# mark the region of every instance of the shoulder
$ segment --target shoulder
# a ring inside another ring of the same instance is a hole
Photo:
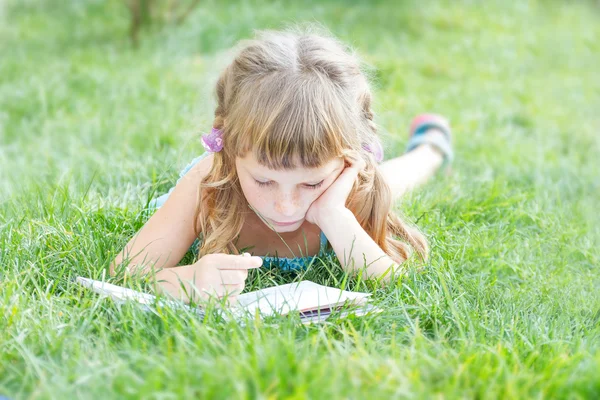
[[[212,167],[214,156],[212,153],[204,153],[198,157],[194,159],[181,171],[180,176],[178,183],[185,177],[196,179],[201,176],[200,180],[205,177],[210,171]]]
[[[195,210],[197,204],[197,199],[198,189],[202,181],[209,173],[212,167],[214,157],[212,153],[206,153],[201,156],[193,160],[180,174],[180,176],[168,199],[162,207],[167,209],[171,212],[180,212],[187,209],[188,211]],[[196,201],[189,201],[194,198]]]
[[[116,258],[113,265],[118,265],[126,255],[131,255],[131,262],[143,264],[153,260],[161,263],[161,268],[167,268],[174,267],[182,258],[197,237],[195,229],[195,217],[198,206],[198,190],[202,181],[211,170],[213,159],[212,154],[200,158],[184,173],[167,197],[165,202],[161,205],[140,230],[129,242],[121,255]]]

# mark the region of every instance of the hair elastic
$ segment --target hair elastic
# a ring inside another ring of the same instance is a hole
[[[213,153],[221,151],[223,147],[223,139],[222,137],[223,133],[221,129],[217,129],[213,127],[210,134],[202,135],[201,140],[204,147],[207,151]]]
[[[371,153],[374,157],[377,163],[379,163],[383,161],[384,156],[384,152],[383,147],[380,141],[376,138],[372,143],[363,144],[363,149]]]

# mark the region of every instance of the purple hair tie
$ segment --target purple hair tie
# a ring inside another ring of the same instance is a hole
[[[210,134],[202,135],[201,140],[204,147],[208,152],[213,152],[213,153],[221,151],[223,147],[223,139],[222,137],[223,133],[221,129],[217,129],[213,127]]]
[[[379,163],[383,161],[384,157],[384,151],[381,142],[376,138],[372,143],[368,144],[363,144],[363,149],[369,152],[374,156],[375,160]]]

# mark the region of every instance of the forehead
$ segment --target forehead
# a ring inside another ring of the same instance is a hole
[[[332,173],[343,164],[343,160],[339,157],[333,158],[318,167],[310,168],[302,166],[299,159],[293,160],[296,167],[289,169],[272,169],[259,163],[252,151],[250,151],[243,157],[237,157],[236,164],[252,174],[257,175],[275,180],[279,178],[296,178],[300,180],[315,178],[324,178]]]

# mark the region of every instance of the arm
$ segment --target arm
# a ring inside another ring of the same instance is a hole
[[[198,187],[212,166],[212,156],[208,156],[200,161],[181,179],[165,203],[146,223],[117,256],[110,266],[110,273],[114,275],[116,267],[127,261],[127,270],[131,272],[135,271],[144,274],[156,269],[171,268],[176,266],[192,244],[196,237],[193,227],[194,223],[193,219],[196,208]]]
[[[321,228],[331,244],[343,268],[346,270],[357,272],[366,265],[367,266],[366,273],[368,277],[378,277],[383,276],[387,281],[393,274],[391,273],[399,268],[398,264],[389,257],[360,225],[351,211],[344,207],[329,211],[326,218],[318,222],[318,226]],[[388,270],[392,267],[392,272]]]
[[[401,267],[389,257],[360,225],[353,214],[346,206],[346,201],[351,191],[359,172],[365,167],[365,162],[360,156],[346,161],[351,164],[345,167],[337,178],[311,205],[306,216],[308,221],[319,226],[332,245],[340,262],[345,270],[357,271],[366,266],[366,273],[368,277],[382,277],[386,280],[390,279],[394,272]]]

